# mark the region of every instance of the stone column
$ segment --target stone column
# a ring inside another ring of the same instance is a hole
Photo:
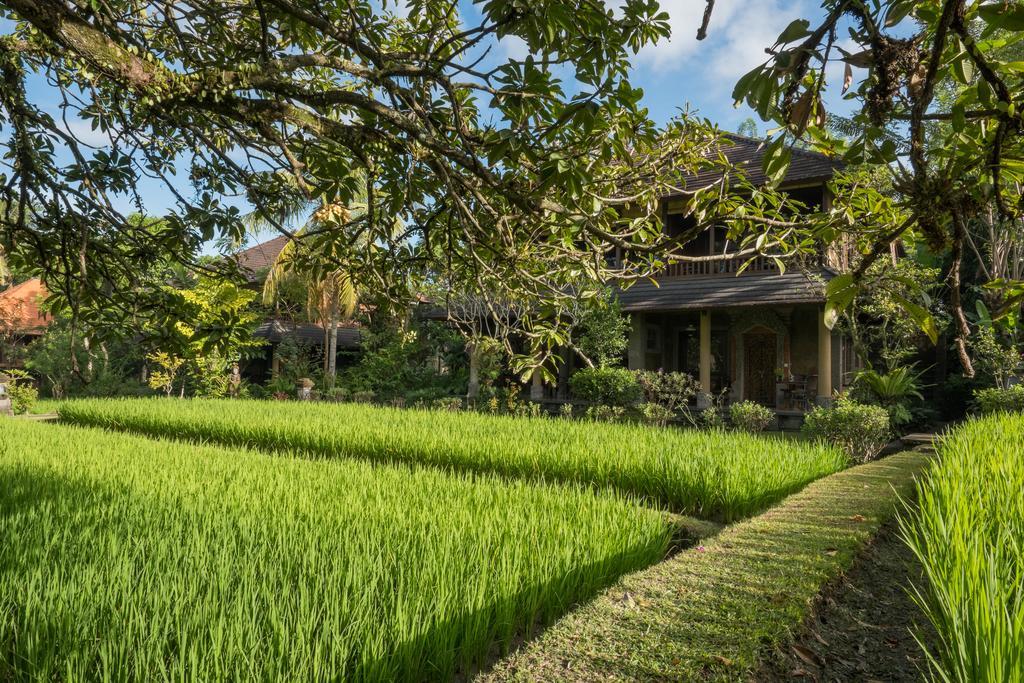
[[[711,343],[711,323],[709,311],[701,311],[700,316],[699,343],[699,379],[701,387],[698,397],[698,408],[702,409],[708,407],[711,403],[711,366],[712,362]]]
[[[817,368],[818,372],[817,393],[817,404],[822,405],[830,405],[832,397],[832,337],[831,330],[826,326],[824,306],[819,312],[818,339],[818,357]]]

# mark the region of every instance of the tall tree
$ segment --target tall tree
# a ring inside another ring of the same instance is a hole
[[[889,251],[891,243],[913,232],[926,240],[935,252],[949,249],[950,265],[945,276],[958,354],[966,376],[975,374],[969,351],[972,331],[963,304],[964,254],[971,246],[970,225],[988,222],[993,232],[989,241],[1000,252],[1024,211],[1019,188],[1024,175],[1024,88],[1021,62],[1009,56],[1024,38],[1024,6],[1017,2],[952,0],[887,0],[869,3],[862,0],[824,0],[821,21],[794,20],[779,37],[765,63],[746,74],[735,86],[734,99],[747,102],[763,119],[777,122],[783,128],[772,144],[765,165],[780,172],[790,161],[789,137],[795,137],[851,163],[871,166],[889,175],[896,194],[890,198],[863,186],[858,193],[837,193],[832,213],[811,235],[830,242],[852,237],[860,253],[851,273],[830,283],[830,311],[833,321],[852,300],[871,265]],[[843,70],[842,87],[862,106],[840,137],[831,134],[823,101],[830,66],[838,62]],[[1019,310],[1024,297],[1024,284],[1009,270],[1000,278],[992,270],[989,285],[1001,311]],[[904,300],[903,309],[934,336],[936,327],[925,306],[924,291],[920,301]],[[855,84],[855,69],[866,69],[866,76]]]
[[[680,247],[687,237],[669,238],[659,228],[659,197],[670,191],[688,191],[698,227],[728,221],[740,232],[762,233],[778,202],[755,198],[771,190],[747,190],[753,201],[730,198],[737,179],[704,188],[680,187],[684,173],[726,165],[714,152],[718,137],[710,125],[687,114],[659,130],[639,104],[642,94],[628,79],[631,58],[641,48],[668,35],[668,17],[652,0],[625,0],[612,10],[599,2],[486,0],[461,13],[458,0],[410,0],[399,17],[391,3],[374,0],[256,0],[252,2],[136,0],[1,0],[0,7],[17,28],[0,40],[0,105],[11,132],[1,197],[9,208],[0,218],[6,243],[46,261],[59,253],[76,298],[100,297],[105,277],[124,276],[153,253],[190,254],[200,242],[222,235],[238,240],[244,231],[239,212],[225,197],[244,197],[269,219],[298,196],[346,206],[360,188],[367,198],[366,214],[303,238],[387,299],[406,303],[415,274],[456,273],[480,293],[527,302],[537,348],[553,348],[560,317],[554,310],[572,298],[598,296],[603,282],[641,278],[658,272],[668,260],[691,260]],[[124,220],[117,206],[143,202],[136,187],[143,176],[162,182],[176,203],[160,234],[143,233]],[[60,112],[49,111],[27,82],[42,78],[58,94]],[[745,254],[773,253],[788,234],[768,240],[751,237]],[[91,126],[110,142],[94,149],[82,132]],[[603,258],[613,248],[631,256],[618,263]],[[401,235],[390,234],[395,216],[406,226]],[[582,280],[595,284],[583,292],[566,286]],[[524,56],[504,48],[513,42],[523,47]]]

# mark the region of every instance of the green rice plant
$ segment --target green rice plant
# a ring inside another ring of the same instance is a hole
[[[927,477],[919,484],[917,508],[908,507],[900,521],[903,536],[923,565],[925,580],[915,587],[915,596],[939,634],[939,652],[929,656],[931,672],[935,680],[980,683],[1024,680],[1024,413],[994,415],[969,421],[941,441],[938,458]]]
[[[492,652],[537,625],[550,621],[625,573],[663,558],[672,532],[663,513],[638,506],[616,494],[599,495],[580,487],[509,482],[490,476],[451,475],[431,469],[382,466],[351,460],[316,461],[156,440],[77,427],[7,420],[0,423],[0,681],[222,681],[441,680],[467,676]]]
[[[432,411],[417,411],[348,404],[142,399],[90,399],[65,402],[60,408],[61,419],[79,424],[130,430],[146,434],[273,450],[292,450],[319,457],[357,457],[379,462],[402,462],[533,479],[567,481],[618,489],[681,513],[725,521],[740,519],[765,509],[815,479],[843,468],[846,459],[835,449],[822,445],[715,430],[706,431],[650,428],[646,426]]]

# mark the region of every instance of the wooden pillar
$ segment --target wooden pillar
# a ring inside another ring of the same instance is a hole
[[[709,311],[701,311],[700,316],[699,343],[699,379],[701,387],[701,393],[698,397],[698,407],[704,408],[711,404],[711,365],[712,361],[711,344],[711,323]]]
[[[480,389],[479,372],[479,365],[480,357],[479,344],[475,341],[471,341],[466,344],[466,348],[469,358],[469,375],[468,382],[467,399],[472,400],[478,398]]]
[[[817,393],[817,404],[822,405],[827,405],[831,402],[832,394],[832,337],[831,330],[826,326],[825,321],[824,306],[819,312],[818,339],[818,359],[817,368],[818,372]]]
[[[635,313],[630,315],[630,321],[631,323],[628,350],[628,368],[632,370],[641,369],[646,369],[644,360],[645,356],[646,332],[645,319],[644,315],[640,313]]]

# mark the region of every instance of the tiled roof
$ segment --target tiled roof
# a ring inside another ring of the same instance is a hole
[[[325,330],[322,326],[310,323],[291,323],[275,319],[263,321],[254,331],[254,336],[265,339],[273,343],[280,342],[285,336],[293,336],[302,341],[313,346],[323,346]],[[337,345],[339,350],[354,350],[359,348],[361,341],[361,330],[357,325],[350,323],[344,323],[338,327],[338,340]]]
[[[711,276],[673,277],[660,279],[657,286],[648,281],[637,282],[631,287],[618,293],[622,310],[628,312],[662,310],[693,310],[725,308],[758,305],[781,305],[807,303],[825,303],[824,281],[832,277],[831,273],[823,271],[819,279],[794,270],[781,274],[764,274],[715,277]]]
[[[262,271],[268,269],[276,259],[289,240],[287,236],[282,235],[240,251],[234,256],[241,269],[249,274],[251,279]]]
[[[0,292],[0,326],[22,333],[41,333],[49,324],[51,317],[40,310],[40,304],[48,295],[48,291],[40,279],[33,278]]]
[[[743,170],[746,177],[753,185],[761,185],[768,180],[762,170],[762,162],[768,146],[762,141],[731,133],[724,136],[728,143],[718,150],[734,165]],[[790,166],[781,185],[785,187],[826,180],[843,167],[843,163],[819,153],[793,147]],[[691,189],[706,185],[719,179],[722,174],[716,169],[709,169],[683,177],[687,187]]]

